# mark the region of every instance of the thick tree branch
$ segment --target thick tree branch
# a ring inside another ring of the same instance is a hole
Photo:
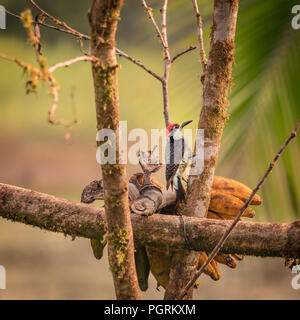
[[[221,138],[227,116],[227,109],[229,105],[228,98],[228,91],[231,85],[231,78],[236,24],[238,8],[238,1],[215,0],[210,52],[204,79],[202,108],[198,125],[198,129],[204,130],[204,150],[205,154],[204,161],[204,169],[202,173],[198,175],[193,175],[189,177],[187,197],[187,204],[185,214],[191,216],[205,217],[207,213],[211,188],[219,150]]]
[[[226,240],[235,227],[239,221],[242,215],[249,205],[252,200],[271,172],[275,164],[279,158],[282,153],[291,141],[292,139],[296,137],[297,132],[300,127],[300,119],[295,128],[285,142],[280,148],[273,160],[271,162],[263,177],[261,179],[244,205],[240,210],[239,214],[236,217],[233,222],[230,226],[222,236],[218,243],[208,257],[205,263],[201,267],[195,274],[194,276],[187,285],[178,299],[182,299],[186,295],[188,291],[193,285],[203,272],[212,259],[216,256],[218,252],[224,244]]]
[[[111,0],[94,0],[89,11],[89,19],[91,34],[91,52],[99,61],[92,61],[92,68],[94,83],[96,111],[97,125],[97,130],[106,129],[112,129],[116,134],[116,154],[117,164],[106,163],[101,165],[103,181],[105,192],[104,198],[106,219],[108,228],[108,250],[110,267],[113,275],[114,282],[117,299],[122,299],[131,300],[140,298],[140,292],[136,273],[134,255],[134,246],[128,199],[128,185],[125,165],[118,162],[120,157],[119,150],[120,144],[118,131],[120,115],[119,110],[118,80],[117,78],[118,66],[116,57],[115,42],[115,37],[121,8],[123,4],[123,0],[110,1]]]
[[[233,58],[235,34],[238,9],[238,0],[229,1],[225,0],[214,0],[214,9],[209,58],[204,74],[202,107],[198,125],[198,129],[204,130],[204,168],[201,174],[189,176],[187,190],[186,205],[182,214],[189,216],[193,216],[202,218],[206,217],[209,205],[211,189],[223,130],[227,118],[228,98],[228,90],[231,85],[231,77]],[[172,260],[173,267],[171,269],[169,277],[169,282],[164,299],[178,299],[180,294],[188,283],[194,276],[198,259],[198,253],[189,252],[182,254],[174,254]],[[193,291],[191,287],[184,299],[191,299]],[[181,278],[180,282],[175,280]]]
[[[77,202],[70,201],[34,191],[18,187],[0,183],[0,216],[9,220],[23,223],[50,231],[63,233],[67,235],[96,239],[103,237],[107,231],[107,224],[103,207],[97,207]],[[204,219],[156,214],[150,217],[144,217],[138,214],[131,214],[131,218],[135,239],[141,243],[153,246],[176,247],[174,248],[211,252],[218,240],[231,225],[231,221],[208,219]],[[300,220],[292,223],[267,223],[239,222],[228,238],[221,250],[224,253],[236,253],[249,255],[275,257],[300,257]],[[188,244],[183,231],[183,221],[188,237]]]

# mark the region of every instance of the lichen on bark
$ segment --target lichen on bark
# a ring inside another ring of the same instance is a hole
[[[113,247],[115,252],[115,256],[112,261],[110,265],[111,266],[111,270],[115,277],[119,278],[123,277],[126,270],[126,252],[128,241],[129,241],[128,236],[126,229],[121,229],[113,228],[113,230],[109,233],[108,238],[108,240]]]

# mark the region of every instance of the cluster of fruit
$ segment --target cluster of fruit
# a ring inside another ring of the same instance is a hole
[[[207,218],[213,219],[232,220],[237,216],[240,210],[253,191],[245,185],[235,180],[223,177],[215,176],[213,183],[208,214]],[[137,273],[140,287],[142,291],[146,291],[148,287],[148,279],[150,271],[154,276],[157,281],[157,285],[166,288],[168,281],[172,254],[178,249],[168,248],[160,248],[135,244],[135,256]],[[223,264],[231,268],[235,268],[237,264],[237,260],[242,260],[244,255],[232,254],[225,254],[219,253],[208,265],[204,272],[214,280],[218,280],[221,275],[219,270],[218,263]],[[205,263],[207,256],[206,252],[199,252],[198,269]],[[242,216],[252,218],[256,215],[253,209],[247,208]],[[253,205],[261,205],[261,198],[256,194],[250,204]],[[176,214],[180,214],[183,208],[182,203],[177,206],[178,210]],[[153,177],[152,182],[156,184]],[[141,184],[142,180],[137,181]]]

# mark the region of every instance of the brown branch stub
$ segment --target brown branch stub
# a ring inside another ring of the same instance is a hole
[[[90,239],[98,239],[104,237],[107,231],[107,224],[103,207],[97,207],[78,202],[70,201],[31,190],[0,183],[0,216],[11,221],[23,223],[49,231],[62,233],[66,235],[82,237]],[[169,215],[155,214],[150,217],[146,218],[138,214],[131,214],[131,219],[134,231],[135,240],[142,244],[160,247],[171,247],[182,249],[211,252],[220,238],[233,222],[227,220],[203,219],[189,217],[179,217],[175,215]],[[239,222],[226,241],[220,252],[227,253],[235,253],[259,256],[281,257],[300,258],[300,220],[290,223],[273,223]],[[182,228],[182,218],[189,238],[189,246],[185,239]]]
[[[196,49],[198,47],[196,46],[190,46],[190,47],[182,51],[177,54],[171,59],[171,63],[172,63],[178,59],[180,57],[186,53],[187,53]]]
[[[104,200],[104,191],[103,184],[102,180],[94,180],[85,187],[82,192],[81,197],[81,202],[84,203],[88,203],[88,204],[93,202],[96,200]]]

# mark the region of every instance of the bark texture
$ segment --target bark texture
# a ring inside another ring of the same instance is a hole
[[[70,201],[34,191],[0,183],[0,216],[9,220],[23,223],[50,231],[63,233],[67,235],[96,239],[103,238],[108,230],[104,207],[97,207]],[[155,214],[150,217],[144,217],[138,214],[131,214],[131,219],[134,231],[135,240],[142,244],[160,247],[176,247],[174,248],[210,252],[232,222],[228,220],[203,219],[170,215]],[[269,223],[239,222],[221,249],[222,253],[235,253],[259,256],[300,258],[300,220],[290,223]],[[188,243],[186,236],[188,234]]]
[[[209,57],[204,74],[202,108],[198,125],[198,129],[204,129],[204,168],[202,174],[190,176],[188,181],[186,205],[183,212],[184,215],[203,218],[207,216],[211,190],[223,129],[227,118],[228,98],[228,90],[231,85],[232,64],[234,60],[233,56],[236,25],[238,9],[238,0],[215,0]],[[170,271],[169,282],[164,299],[177,299],[179,294],[193,276],[196,270],[196,263],[198,259],[197,253],[189,252],[191,253],[175,254],[172,259],[173,266]],[[191,288],[184,299],[192,299],[193,288]],[[181,277],[181,281],[176,281]]]
[[[128,183],[126,177],[126,170],[125,165],[118,163],[119,151],[116,155],[117,160],[117,164],[105,164],[101,165],[105,195],[105,208],[108,231],[108,247],[110,267],[113,275],[114,283],[117,299],[139,299],[140,295],[134,261],[134,246],[128,199]],[[116,50],[115,37],[121,8],[123,4],[123,0],[93,0],[89,14],[89,18],[91,34],[91,54],[100,60],[92,63],[92,69],[94,82],[97,123],[97,129],[111,129],[116,132],[117,139],[116,144],[117,150],[119,150],[118,130],[119,128],[119,110],[118,83],[117,78],[118,66],[116,56]]]
[[[205,154],[204,169],[201,174],[190,176],[188,185],[187,200],[187,204],[185,210],[185,214],[189,216],[206,217],[211,189],[223,130],[227,118],[228,98],[228,90],[231,85],[231,78],[233,58],[235,34],[238,6],[238,0],[215,0],[214,7],[214,13],[210,49],[208,63],[204,74],[203,97],[202,106],[198,128],[204,130],[204,147]]]

